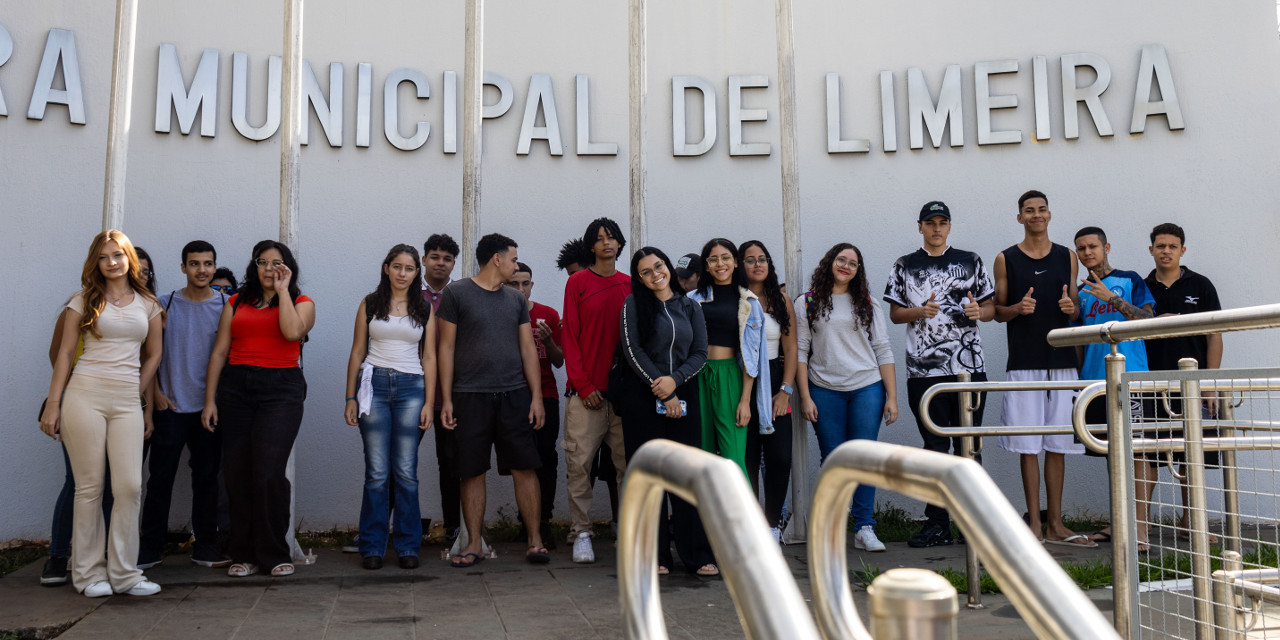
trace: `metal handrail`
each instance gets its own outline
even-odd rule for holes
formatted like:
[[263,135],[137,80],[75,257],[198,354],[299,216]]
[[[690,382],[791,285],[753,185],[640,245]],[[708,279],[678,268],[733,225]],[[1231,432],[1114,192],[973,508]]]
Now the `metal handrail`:
[[1103,616],[1035,538],[985,471],[974,460],[881,442],[860,440],[843,444],[826,458],[813,499],[809,555],[815,613],[826,638],[870,638],[854,607],[848,579],[846,555],[846,523],[849,500],[859,484],[870,484],[948,508],[971,545],[976,545],[987,562],[990,571],[1038,638],[1097,640],[1120,637]]
[[654,440],[642,446],[628,463],[621,494],[618,558],[619,597],[622,609],[624,636],[635,639],[667,639],[657,579],[657,536],[663,492],[668,491],[696,506],[748,638],[779,638],[816,639],[820,637],[801,594],[739,467],[729,460],[672,441]]
[[1280,304],[1265,305],[1136,320],[1112,321],[1097,325],[1056,329],[1049,332],[1047,337],[1049,344],[1056,347],[1075,346],[1103,343],[1116,343],[1129,340],[1183,337],[1227,332],[1280,327]]

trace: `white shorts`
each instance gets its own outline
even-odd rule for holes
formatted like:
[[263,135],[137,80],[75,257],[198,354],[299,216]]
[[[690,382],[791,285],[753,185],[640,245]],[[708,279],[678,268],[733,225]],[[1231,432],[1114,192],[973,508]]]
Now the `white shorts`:
[[[1002,424],[1010,426],[1032,426],[1071,425],[1073,402],[1076,392],[1067,390],[1051,391],[1022,391],[1004,392],[1002,396]],[[1054,435],[1000,436],[997,443],[1002,448],[1013,453],[1035,455],[1043,451],[1064,454],[1085,454],[1085,447],[1076,441],[1073,434]],[[1050,370],[1013,370],[1007,372],[1007,380],[1020,382],[1037,381],[1078,381],[1078,372],[1074,369],[1054,369]]]

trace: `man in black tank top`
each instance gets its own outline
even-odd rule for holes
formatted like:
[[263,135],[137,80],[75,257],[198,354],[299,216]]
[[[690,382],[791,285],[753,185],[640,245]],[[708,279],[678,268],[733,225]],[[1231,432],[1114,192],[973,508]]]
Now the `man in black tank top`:
[[[1071,348],[1054,348],[1047,343],[1048,331],[1066,326],[1078,315],[1077,264],[1074,251],[1051,241],[1046,230],[1052,216],[1044,193],[1033,190],[1020,196],[1017,219],[1024,229],[1024,239],[994,258],[996,320],[1007,323],[1008,348],[1007,379],[1011,381],[1078,380],[1076,352]],[[1062,525],[1061,503],[1066,454],[1082,454],[1085,450],[1069,435],[1049,436],[1003,436],[998,439],[1001,448],[1020,454],[1028,523],[1036,537],[1057,544],[1091,547],[1097,544]],[[1072,392],[1066,391],[1021,391],[1002,394],[1002,418],[1005,425],[1024,426],[1071,424]],[[1039,505],[1040,477],[1038,454],[1045,452],[1044,473],[1048,505],[1047,522],[1042,522]]]

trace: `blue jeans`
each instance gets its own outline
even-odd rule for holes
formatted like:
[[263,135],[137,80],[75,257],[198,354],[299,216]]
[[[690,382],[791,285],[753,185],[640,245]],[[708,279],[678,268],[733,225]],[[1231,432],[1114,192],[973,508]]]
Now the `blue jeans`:
[[[818,411],[818,419],[813,424],[823,462],[837,446],[851,440],[877,440],[886,400],[884,385],[880,380],[870,385],[850,391],[833,391],[810,384],[810,396]],[[874,526],[875,487],[864,484],[856,488],[852,502],[852,515],[857,529],[868,525]]]
[[[390,491],[395,490],[394,545],[398,556],[419,556],[422,534],[417,475],[420,414],[425,402],[424,376],[375,367],[372,377],[372,401],[369,413],[359,418],[359,426],[363,441],[366,470],[359,529],[359,548],[362,556],[382,556],[386,551],[391,516]],[[389,474],[394,474],[394,483],[389,482]]]

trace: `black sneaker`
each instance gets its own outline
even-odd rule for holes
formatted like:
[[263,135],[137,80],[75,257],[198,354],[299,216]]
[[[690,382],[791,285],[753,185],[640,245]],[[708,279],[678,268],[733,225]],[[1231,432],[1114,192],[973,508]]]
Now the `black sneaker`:
[[925,548],[946,545],[951,545],[953,542],[949,527],[934,523],[930,523],[908,541],[909,547],[916,548]]
[[58,586],[66,584],[68,580],[68,558],[64,557],[50,557],[44,565],[40,579],[41,586]]

